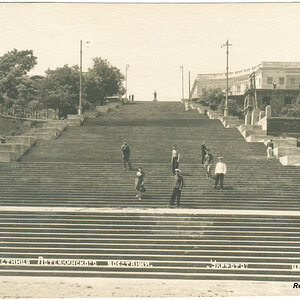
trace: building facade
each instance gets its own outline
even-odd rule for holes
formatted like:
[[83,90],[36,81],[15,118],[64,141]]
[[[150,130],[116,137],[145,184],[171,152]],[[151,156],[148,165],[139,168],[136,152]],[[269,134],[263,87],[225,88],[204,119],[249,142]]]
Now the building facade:
[[[262,62],[262,63],[254,67],[239,71],[233,72],[229,72],[228,76],[229,88],[229,97],[235,99],[246,108],[250,103],[250,95],[255,95],[255,104],[257,108],[264,109],[266,105],[271,105],[273,114],[279,114],[282,107],[293,103],[298,96],[300,91],[300,62]],[[199,74],[195,80],[191,92],[192,98],[199,98],[206,89],[213,88],[220,88],[224,90],[226,89],[226,73],[216,73],[212,74]]]

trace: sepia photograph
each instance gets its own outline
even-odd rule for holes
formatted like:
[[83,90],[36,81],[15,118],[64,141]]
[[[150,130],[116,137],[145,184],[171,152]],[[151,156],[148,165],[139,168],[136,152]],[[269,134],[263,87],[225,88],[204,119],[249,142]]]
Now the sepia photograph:
[[300,3],[221,3],[166,3],[124,2],[14,3],[0,2],[0,224],[0,299],[35,298],[168,298],[300,296]]

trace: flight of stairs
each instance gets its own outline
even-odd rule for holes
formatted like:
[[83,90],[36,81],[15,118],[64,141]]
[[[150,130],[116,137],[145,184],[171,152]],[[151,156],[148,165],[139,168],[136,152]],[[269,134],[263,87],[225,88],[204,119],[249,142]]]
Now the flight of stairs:
[[112,212],[102,213],[62,212],[16,212],[9,211],[0,213],[1,242],[0,247],[0,275],[56,276],[146,278],[239,280],[298,281],[300,269],[300,218],[284,216],[236,215],[217,215],[177,213],[143,212]]
[[[1,227],[0,244],[0,274],[7,275],[135,277],[146,278],[278,280],[296,280],[300,262],[298,244],[300,240],[300,216],[289,216],[289,211],[300,212],[299,195],[300,170],[296,167],[283,166],[276,160],[267,161],[265,146],[261,143],[247,143],[236,128],[224,128],[219,120],[210,120],[195,111],[186,111],[181,103],[150,103],[143,102],[128,104],[93,119],[89,117],[82,127],[69,127],[58,140],[38,141],[36,146],[23,156],[20,163],[0,163],[0,223]],[[228,168],[224,191],[213,190],[213,181],[205,178],[200,148],[204,139],[214,157],[223,156]],[[170,163],[173,144],[177,144],[182,155],[180,165],[185,181],[181,205],[184,210],[168,208],[173,182]],[[147,191],[141,200],[136,199],[134,185],[135,171],[123,171],[120,146],[125,137],[131,148],[134,169],[141,166],[145,169]],[[14,264],[7,263],[7,259],[14,259]],[[45,265],[45,259],[55,259],[47,262],[52,265]],[[58,266],[57,259],[65,259]],[[211,214],[205,213],[205,209],[211,210]],[[95,212],[86,213],[86,208]],[[226,215],[224,210],[231,210]],[[241,214],[241,210],[249,211]]]

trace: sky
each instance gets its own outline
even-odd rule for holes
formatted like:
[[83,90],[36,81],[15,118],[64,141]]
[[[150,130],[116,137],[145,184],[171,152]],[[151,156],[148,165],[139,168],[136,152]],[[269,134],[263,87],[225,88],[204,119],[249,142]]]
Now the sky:
[[[188,97],[188,72],[191,72],[191,86],[197,74],[226,72],[226,49],[220,47],[228,39],[231,44],[229,58],[229,71],[236,71],[254,66],[264,61],[300,61],[300,3],[244,3],[184,4],[107,3],[0,3],[0,56],[15,48],[19,50],[32,49],[39,62],[30,74],[43,74],[46,69],[54,69],[67,64],[71,66],[79,63],[79,50],[80,40],[83,40],[83,70],[91,66],[93,57],[103,57],[125,74],[126,63],[130,65],[128,72],[128,94],[134,94],[136,100],[152,100],[154,90],[158,92],[158,100],[175,101],[181,99],[181,76],[180,65],[184,66],[184,83],[185,97]],[[86,41],[90,42],[87,47]]]

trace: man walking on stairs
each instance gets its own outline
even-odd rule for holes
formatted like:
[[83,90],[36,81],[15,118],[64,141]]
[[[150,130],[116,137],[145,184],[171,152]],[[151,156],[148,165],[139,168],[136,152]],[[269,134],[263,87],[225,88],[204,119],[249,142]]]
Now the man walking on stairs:
[[267,158],[270,159],[273,157],[273,150],[274,146],[273,141],[271,138],[267,144]]
[[204,160],[204,165],[207,177],[209,180],[211,177],[211,169],[213,162],[213,155],[209,152],[209,148],[208,150],[207,148],[206,153]]
[[124,170],[126,170],[126,164],[128,164],[129,168],[129,170],[132,170],[132,167],[130,157],[130,149],[128,144],[127,143],[126,138],[125,140],[124,138],[123,143],[121,147],[122,154],[123,156],[123,160]]
[[206,142],[205,140],[201,146],[201,150],[202,158],[201,163],[204,164],[204,160],[206,153],[207,147],[206,146]]
[[216,164],[215,173],[215,184],[214,188],[216,189],[219,182],[220,180],[220,190],[223,190],[223,185],[224,177],[227,171],[227,169],[226,165],[223,161],[223,157],[218,157],[218,163]]
[[175,170],[179,168],[179,166],[180,154],[178,150],[177,145],[174,145],[173,148],[171,156],[171,162],[172,174],[175,175]]
[[178,169],[176,169],[175,172],[173,189],[170,201],[170,206],[174,206],[175,202],[175,199],[177,199],[177,203],[176,206],[179,207],[180,205],[180,203],[181,191],[184,184],[183,176],[180,174],[180,170]]

